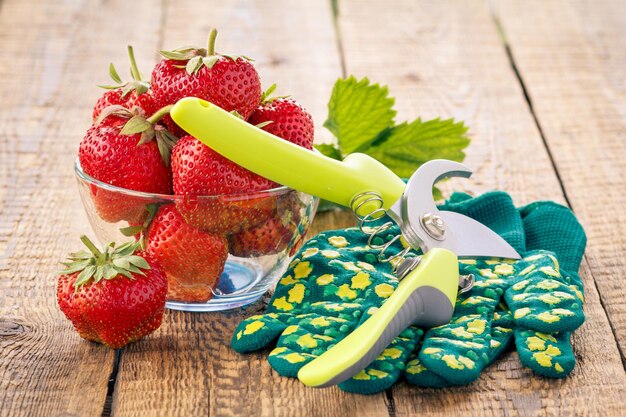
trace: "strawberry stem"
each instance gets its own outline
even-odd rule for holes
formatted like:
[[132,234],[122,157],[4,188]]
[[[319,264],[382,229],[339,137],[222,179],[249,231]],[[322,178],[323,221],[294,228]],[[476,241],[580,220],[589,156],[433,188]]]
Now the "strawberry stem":
[[138,68],[134,54],[133,47],[130,45],[127,46],[128,54],[131,64],[131,75],[134,80],[141,81],[141,75],[138,69]]
[[157,122],[163,117],[168,114],[173,107],[173,105],[167,105],[156,112],[146,120],[151,124],[152,125],[153,125]]
[[210,32],[209,34],[208,41],[207,56],[210,56],[215,55],[215,43],[217,35],[217,31],[214,27]]
[[103,255],[101,251],[99,251],[97,247],[91,241],[86,235],[82,235],[80,238],[81,240],[90,251],[98,260],[101,259]]

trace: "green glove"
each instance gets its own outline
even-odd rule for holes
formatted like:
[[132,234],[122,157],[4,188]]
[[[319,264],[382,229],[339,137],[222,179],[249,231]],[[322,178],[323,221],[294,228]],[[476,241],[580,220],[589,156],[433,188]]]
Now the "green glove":
[[[322,233],[307,243],[294,260],[278,285],[267,314],[251,317],[240,324],[233,337],[232,344],[236,351],[245,352],[261,349],[279,338],[277,347],[269,356],[270,365],[282,375],[295,376],[300,368],[347,335],[371,314],[391,294],[397,283],[389,264],[377,262],[378,251],[367,247],[367,237],[357,229]],[[514,208],[508,195],[501,193],[490,193],[474,199],[455,194],[445,208],[466,214],[484,223],[502,236],[520,252],[525,245],[524,225],[518,211]],[[422,334],[421,330],[411,327],[403,332],[382,355],[367,368],[352,379],[341,384],[341,388],[352,392],[371,393],[383,390],[395,382]],[[506,307],[497,301],[502,291],[487,306],[476,305],[461,311],[474,315],[474,320],[465,320],[477,327],[478,320],[484,320],[489,347],[480,349],[480,341],[470,341],[477,345],[475,354],[483,356],[473,376],[456,377],[456,383],[469,382],[507,346],[514,322]],[[431,386],[445,386],[454,383],[429,370],[415,357],[409,364],[405,373],[410,381]],[[388,240],[394,236],[399,230],[393,229],[380,239]],[[391,250],[399,251],[403,247],[398,243]],[[469,358],[476,355],[466,351]],[[459,324],[465,317],[458,316]],[[472,345],[467,341],[461,341],[467,346]]]
[[[277,346],[269,355],[270,365],[281,375],[295,377],[299,369],[349,334],[392,294],[398,282],[392,272],[391,265],[377,263],[378,251],[367,246],[367,237],[356,228],[322,233],[306,243],[291,263],[288,270],[278,284],[266,314],[254,316],[245,320],[238,326],[232,339],[232,348],[241,353],[262,349],[278,338]],[[339,386],[343,389],[354,392],[373,393],[386,389],[397,380],[422,333],[420,329],[410,327],[400,334],[382,354],[366,369]]]
[[[503,262],[499,260],[463,260],[462,273],[473,273],[477,279],[473,289],[459,298],[450,324],[429,330],[418,354],[413,354],[404,373],[408,380],[417,385],[437,387],[470,383],[504,350],[513,338],[522,363],[539,374],[551,377],[565,377],[575,366],[575,358],[569,341],[570,333],[585,321],[582,309],[583,288],[579,277],[574,273],[568,273],[565,268],[577,271],[586,243],[584,232],[569,209],[550,202],[539,202],[521,209],[520,216],[524,224],[526,252],[523,259],[517,262]],[[536,250],[542,248],[553,252]],[[562,260],[560,266],[557,257]]]

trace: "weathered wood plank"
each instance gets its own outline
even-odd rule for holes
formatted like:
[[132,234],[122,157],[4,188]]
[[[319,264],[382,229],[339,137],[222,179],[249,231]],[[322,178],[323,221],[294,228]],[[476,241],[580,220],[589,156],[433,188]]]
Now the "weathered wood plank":
[[[365,398],[348,395],[337,389],[321,390],[307,389],[296,380],[281,377],[271,370],[266,359],[268,351],[247,355],[239,355],[230,349],[230,338],[235,327],[245,316],[261,311],[263,305],[259,303],[245,310],[221,314],[196,314],[168,312],[164,324],[155,336],[134,344],[123,352],[113,402],[113,416],[210,415],[319,416],[388,415],[384,394]],[[299,2],[297,8],[289,1],[272,2],[271,7],[264,1],[206,2],[172,2],[166,13],[164,47],[171,47],[202,42],[212,25],[219,25],[218,51],[242,53],[254,57],[265,87],[274,82],[279,84],[279,93],[289,93],[311,111],[318,127],[319,139],[324,137],[321,124],[326,115],[325,107],[334,81],[341,74],[329,3],[316,1]],[[352,220],[349,214],[340,221],[333,215],[324,215],[326,227],[339,227]],[[201,17],[189,20],[190,15]]]
[[[107,81],[107,65],[112,59],[119,64],[127,62],[125,47],[127,42],[135,42],[140,50],[156,36],[160,9],[146,1],[131,2],[115,1],[99,4],[75,1],[57,2],[4,0],[0,9],[0,91],[3,109],[0,113],[0,416],[49,416],[54,415],[99,416],[102,412],[113,362],[113,351],[81,340],[56,306],[55,291],[57,262],[69,251],[78,248],[78,235],[90,230],[83,212],[73,177],[73,163],[79,141],[91,122],[91,108],[100,92],[94,83]],[[133,18],[142,11],[143,19]]]
[[[572,207],[585,227],[588,237],[588,248],[586,255],[599,292],[621,350],[622,358],[626,358],[626,290],[623,284],[623,276],[626,269],[626,211],[626,84],[626,3],[613,1],[589,2],[554,1],[545,3],[527,2],[497,2],[495,8],[547,142]],[[527,22],[532,22],[532,30],[528,30]]]
[[[446,185],[446,189],[467,190],[477,194],[496,187],[510,192],[519,205],[544,198],[565,202],[559,182],[515,76],[496,28],[485,5],[477,1],[455,2],[397,1],[392,8],[387,1],[370,1],[365,8],[360,1],[340,1],[340,21],[347,71],[389,85],[391,93],[397,97],[399,118],[449,116],[465,120],[470,125],[473,141],[468,151],[467,164],[476,169],[475,178]],[[426,390],[403,384],[393,388],[395,415],[533,415],[617,415],[623,410],[626,378],[607,318],[602,308],[588,265],[584,264],[581,270],[586,287],[585,311],[589,321],[572,337],[579,364],[570,377],[564,380],[550,380],[536,376],[521,367],[515,353],[508,354],[485,372],[478,381],[466,387],[443,390]],[[561,16],[554,10],[542,8],[542,4],[534,3],[535,14]],[[532,27],[532,19],[518,21],[519,28]],[[552,65],[552,59],[543,59],[543,67]],[[595,180],[588,183],[590,189],[598,184]],[[564,109],[554,106],[554,114]],[[519,10],[512,18],[523,13]],[[538,36],[536,44],[543,42]]]

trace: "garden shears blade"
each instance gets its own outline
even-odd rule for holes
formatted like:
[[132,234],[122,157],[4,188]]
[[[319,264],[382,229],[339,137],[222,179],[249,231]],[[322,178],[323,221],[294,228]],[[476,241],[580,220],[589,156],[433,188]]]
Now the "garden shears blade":
[[198,98],[188,97],[177,102],[171,110],[172,119],[187,132],[223,156],[257,174],[289,187],[351,208],[361,217],[384,211],[398,224],[404,238],[412,248],[422,251],[423,256],[405,259],[399,268],[401,280],[396,289],[379,310],[349,335],[326,352],[303,367],[297,376],[305,385],[317,387],[331,386],[349,379],[367,366],[408,326],[434,327],[448,323],[454,310],[459,281],[458,256],[520,258],[519,254],[502,238],[486,226],[466,216],[437,208],[432,195],[432,186],[440,179],[457,176],[469,178],[471,170],[462,164],[446,160],[433,160],[422,165],[406,183],[381,163],[364,154],[357,153],[349,155],[342,161],[334,160],[286,141],[248,123],[212,104]]

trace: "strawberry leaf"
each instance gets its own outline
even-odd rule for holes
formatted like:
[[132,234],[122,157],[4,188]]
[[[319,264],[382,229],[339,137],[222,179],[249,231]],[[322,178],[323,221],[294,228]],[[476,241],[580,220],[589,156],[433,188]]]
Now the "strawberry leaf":
[[346,79],[339,79],[335,84],[328,106],[329,113],[324,125],[337,138],[340,152],[344,155],[365,149],[370,146],[380,132],[392,126],[396,113],[392,108],[395,100],[388,96],[388,89],[377,84],[371,84],[367,78],[357,81],[355,77],[351,76]]
[[269,121],[262,122],[254,126],[261,129],[267,126],[275,122],[271,120],[267,120]]
[[112,80],[119,84],[122,84],[122,80],[117,71],[115,68],[113,63],[110,63],[109,68],[109,74]]
[[145,269],[151,269],[150,266],[146,260],[140,256],[135,255],[131,255],[126,258],[132,264],[140,268]]
[[203,60],[201,56],[195,56],[188,61],[185,68],[187,73],[190,75],[192,75],[198,72],[202,66],[203,64]]
[[466,154],[461,150],[468,146],[470,139],[465,135],[468,129],[462,122],[455,122],[451,119],[445,120],[436,119],[424,122],[418,119],[410,123],[403,123],[388,130],[378,137],[374,145],[363,151],[384,164],[400,177],[409,178],[417,168],[425,162],[434,159],[448,159],[462,162]]
[[315,147],[318,151],[324,155],[333,159],[340,160],[342,159],[340,151],[334,146],[330,144],[317,144],[319,145],[315,145]]
[[211,68],[216,64],[219,59],[219,56],[215,55],[210,55],[212,56],[204,57],[202,60],[203,65],[210,69]]
[[[130,237],[134,236],[138,233],[139,233],[143,230],[142,226],[129,226],[127,227],[121,228],[119,229],[121,233],[125,236]],[[132,253],[132,251],[128,254]]]
[[144,116],[137,115],[129,119],[121,130],[119,134],[126,135],[131,135],[143,132],[147,130],[152,128],[152,125],[148,122]]

